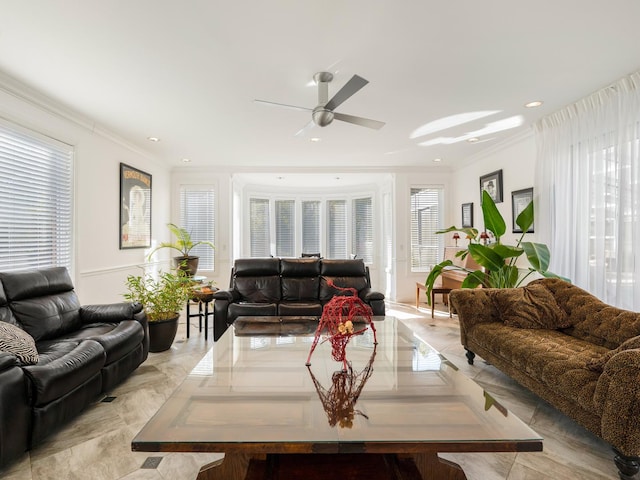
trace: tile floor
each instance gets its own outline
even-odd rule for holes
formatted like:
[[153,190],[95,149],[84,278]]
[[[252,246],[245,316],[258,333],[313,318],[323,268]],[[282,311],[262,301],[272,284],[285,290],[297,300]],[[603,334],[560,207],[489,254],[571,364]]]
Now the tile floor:
[[[125,381],[108,395],[116,397],[112,402],[97,402],[89,406],[77,419],[39,446],[0,472],[2,480],[134,480],[194,480],[201,466],[221,458],[220,454],[191,454],[187,453],[155,454],[132,452],[129,445],[132,439],[213,343],[209,334],[209,342],[204,342],[204,333],[198,333],[197,320],[192,319],[191,338],[186,339],[184,318],[175,341],[170,351],[154,354]],[[386,313],[404,320],[421,336],[535,430],[544,437],[544,451],[533,453],[511,453],[443,454],[442,457],[461,464],[469,480],[575,480],[618,479],[609,446],[490,365],[477,358],[474,366],[467,365],[459,339],[459,329],[456,317],[451,320],[441,304],[435,318],[431,320],[430,309],[398,304],[388,304]]]

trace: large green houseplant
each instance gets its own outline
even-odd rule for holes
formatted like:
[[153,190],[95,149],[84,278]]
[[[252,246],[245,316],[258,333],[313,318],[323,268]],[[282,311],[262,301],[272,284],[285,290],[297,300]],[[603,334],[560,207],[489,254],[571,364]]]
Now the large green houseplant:
[[179,315],[190,296],[190,282],[183,270],[178,270],[174,273],[170,272],[160,272],[157,277],[147,273],[140,275],[128,275],[126,285],[128,292],[123,295],[125,299],[132,302],[138,302],[142,304],[148,320],[150,344],[149,351],[156,352],[167,350],[173,342],[177,331]]
[[190,254],[192,249],[200,245],[206,245],[212,248],[216,248],[211,241],[193,241],[190,232],[184,228],[170,222],[167,226],[176,239],[174,242],[163,242],[150,252],[148,258],[150,258],[158,249],[167,248],[177,250],[181,255],[174,257],[175,266],[187,272],[188,275],[193,276],[197,270],[199,257]]
[[[490,195],[484,190],[482,196],[482,209],[485,229],[491,232],[495,238],[495,243],[484,244],[478,236],[479,232],[474,228],[460,228],[453,226],[435,233],[442,234],[455,231],[461,232],[470,240],[467,248],[460,251],[455,255],[463,259],[469,254],[483,269],[474,271],[454,264],[451,260],[446,260],[434,266],[426,279],[427,297],[429,304],[431,300],[431,292],[437,279],[445,269],[464,271],[467,275],[462,283],[461,288],[475,288],[481,285],[486,288],[511,288],[520,286],[524,280],[532,274],[537,273],[545,277],[559,277],[548,270],[550,259],[550,252],[546,244],[523,241],[526,233],[532,225],[534,220],[534,207],[532,202],[516,217],[516,223],[522,232],[515,245],[507,245],[502,243],[501,238],[506,232],[506,224]],[[528,272],[521,276],[517,264],[518,258],[525,254],[529,264]]]

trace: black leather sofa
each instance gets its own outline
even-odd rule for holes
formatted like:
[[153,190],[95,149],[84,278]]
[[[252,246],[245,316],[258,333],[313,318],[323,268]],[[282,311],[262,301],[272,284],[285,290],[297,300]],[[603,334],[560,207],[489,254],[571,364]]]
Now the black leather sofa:
[[214,340],[217,340],[239,316],[307,316],[320,317],[324,306],[333,296],[346,294],[330,286],[328,280],[332,281],[338,287],[347,287],[356,289],[360,298],[371,307],[374,315],[385,315],[384,295],[371,289],[369,270],[361,259],[350,260],[309,258],[248,258],[236,260],[232,270],[229,290],[218,290],[214,295]]
[[6,352],[8,339],[5,339],[5,351],[0,353],[0,466],[5,465],[39,443],[51,433],[74,417],[90,403],[122,381],[148,357],[148,333],[147,320],[140,304],[124,303],[81,306],[66,268],[50,268],[18,272],[0,272],[0,321],[8,323],[26,332],[34,339],[37,352],[37,364],[24,364],[16,355]]

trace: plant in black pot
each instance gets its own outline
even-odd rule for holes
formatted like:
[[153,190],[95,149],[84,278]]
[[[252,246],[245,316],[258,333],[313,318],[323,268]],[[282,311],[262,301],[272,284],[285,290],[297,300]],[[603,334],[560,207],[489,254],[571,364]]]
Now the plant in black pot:
[[159,352],[169,349],[174,341],[177,330],[180,312],[189,298],[191,283],[183,271],[177,269],[176,273],[166,272],[160,272],[156,278],[146,273],[140,276],[128,275],[126,282],[128,292],[123,295],[129,301],[142,303],[148,320],[150,345],[149,352]]
[[185,271],[189,276],[193,276],[197,272],[199,257],[195,255],[191,255],[191,251],[196,247],[202,245],[215,248],[214,244],[209,241],[193,241],[190,233],[184,228],[169,222],[167,226],[171,232],[176,238],[175,242],[163,242],[151,251],[148,257],[149,258],[158,250],[164,248],[170,248],[178,251],[181,255],[173,257],[175,263],[175,267]]

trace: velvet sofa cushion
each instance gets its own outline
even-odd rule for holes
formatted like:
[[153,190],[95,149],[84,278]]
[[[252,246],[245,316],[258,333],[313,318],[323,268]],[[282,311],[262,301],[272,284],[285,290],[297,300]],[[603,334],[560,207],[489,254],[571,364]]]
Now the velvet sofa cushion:
[[587,362],[587,369],[597,372],[603,372],[606,364],[613,356],[620,352],[625,350],[636,349],[640,349],[640,335],[631,338],[622,343],[619,347],[609,351],[599,357],[600,358],[593,359]]
[[539,283],[518,288],[498,289],[493,291],[493,301],[503,323],[509,326],[530,329],[557,329],[570,327],[571,323],[564,310],[560,308],[551,292]]
[[0,352],[6,352],[15,355],[21,364],[26,365],[32,365],[38,363],[38,354],[34,339],[26,332],[18,327],[5,322],[0,322]]
[[572,327],[566,332],[575,337],[580,338],[596,345],[603,346],[609,349],[615,349],[628,339],[640,335],[640,313],[621,309],[606,304],[588,292],[572,284],[557,278],[545,278],[533,281],[530,285],[540,283],[544,285],[554,296],[557,302],[570,318]]

